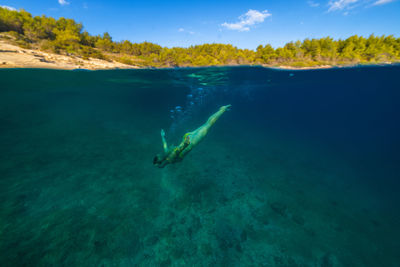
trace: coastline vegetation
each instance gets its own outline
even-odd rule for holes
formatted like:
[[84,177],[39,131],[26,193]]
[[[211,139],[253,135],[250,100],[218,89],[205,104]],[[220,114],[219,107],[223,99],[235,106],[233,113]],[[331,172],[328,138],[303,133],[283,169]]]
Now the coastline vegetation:
[[400,62],[400,38],[396,38],[392,35],[386,36],[374,36],[364,37],[355,35],[343,40],[334,40],[330,37],[315,39],[306,39],[302,41],[290,42],[281,47],[275,49],[269,44],[258,46],[256,50],[240,49],[230,44],[208,44],[196,45],[185,48],[179,47],[168,48],[150,42],[134,43],[127,40],[115,42],[108,33],[94,36],[83,30],[83,25],[71,19],[62,18],[56,19],[44,16],[33,16],[24,10],[16,11],[0,7],[0,29],[1,37],[22,47],[60,54],[79,56],[84,59],[93,58],[108,60],[114,60],[126,64],[142,67],[177,67],[200,66],[237,65],[261,65],[276,66],[309,67],[328,65],[372,64],[395,62]]

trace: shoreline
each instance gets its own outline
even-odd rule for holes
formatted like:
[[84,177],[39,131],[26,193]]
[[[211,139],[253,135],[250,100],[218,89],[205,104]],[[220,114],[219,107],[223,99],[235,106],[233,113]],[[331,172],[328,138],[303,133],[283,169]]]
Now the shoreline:
[[84,59],[79,57],[73,56],[62,55],[45,52],[39,50],[27,49],[1,41],[0,42],[0,69],[5,68],[37,68],[50,69],[71,70],[82,69],[91,70],[114,69],[137,69],[138,67],[121,63],[114,61],[109,61],[93,58]]
[[281,70],[291,70],[295,71],[302,70],[316,70],[338,68],[346,68],[362,66],[384,66],[398,64],[397,62],[385,62],[370,64],[326,65],[303,67],[297,67],[282,65],[270,65],[266,64],[254,65],[221,65],[215,66],[163,67],[143,67],[125,64],[115,61],[110,60],[110,61],[94,58],[85,59],[76,56],[62,55],[45,52],[39,50],[27,49],[2,41],[0,41],[0,69],[13,69],[22,68],[45,69],[68,70],[101,70],[124,69],[156,69],[193,68],[216,67],[238,67],[245,66],[260,67]]
[[[275,67],[266,65],[263,65],[263,67],[270,68],[275,68],[281,70],[307,70],[324,69],[329,69],[337,67],[338,66],[332,65],[325,65],[317,66],[303,67],[299,67],[287,66],[283,65]],[[349,66],[353,66],[355,65],[351,65]]]

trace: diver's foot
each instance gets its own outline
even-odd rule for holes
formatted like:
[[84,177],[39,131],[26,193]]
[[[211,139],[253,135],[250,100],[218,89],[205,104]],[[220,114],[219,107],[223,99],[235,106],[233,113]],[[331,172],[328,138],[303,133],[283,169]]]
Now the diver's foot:
[[219,109],[223,111],[230,110],[230,109],[232,105],[230,104],[228,105],[223,106]]

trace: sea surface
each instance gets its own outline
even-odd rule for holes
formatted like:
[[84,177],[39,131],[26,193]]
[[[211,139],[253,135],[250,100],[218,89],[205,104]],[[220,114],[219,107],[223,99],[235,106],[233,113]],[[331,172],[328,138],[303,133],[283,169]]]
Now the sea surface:
[[[246,67],[87,71],[72,71],[29,69],[0,69],[0,266],[309,266],[313,267],[346,266],[400,267],[400,66],[378,66],[299,71]],[[153,157],[162,151],[160,130],[164,128],[168,143],[178,145],[184,134],[197,128],[222,106],[233,105],[212,127],[205,139],[180,162],[159,169],[153,165]]]

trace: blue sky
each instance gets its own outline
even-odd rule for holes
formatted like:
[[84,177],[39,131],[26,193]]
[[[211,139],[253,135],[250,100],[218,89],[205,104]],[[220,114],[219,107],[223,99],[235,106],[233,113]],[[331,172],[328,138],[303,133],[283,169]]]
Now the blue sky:
[[172,0],[168,1],[150,0],[139,1],[119,0],[110,1],[100,0],[0,0],[0,5],[18,9],[22,8],[35,15],[45,15],[57,18],[62,17],[72,18],[84,25],[86,30],[92,34],[100,34],[106,31],[110,33],[114,41],[127,40],[134,42],[150,41],[167,47],[178,46],[186,47],[194,44],[211,43],[230,43],[241,48],[255,49],[259,44],[270,44],[276,47],[281,46],[290,41],[302,40],[306,38],[318,38],[328,36],[336,38],[345,38],[355,34],[367,36],[373,33],[377,35],[390,34],[400,37],[400,0],[292,0],[270,1],[248,0],[244,1],[230,0],[210,0],[194,1]]

